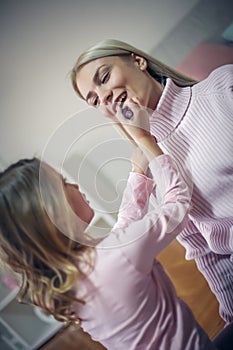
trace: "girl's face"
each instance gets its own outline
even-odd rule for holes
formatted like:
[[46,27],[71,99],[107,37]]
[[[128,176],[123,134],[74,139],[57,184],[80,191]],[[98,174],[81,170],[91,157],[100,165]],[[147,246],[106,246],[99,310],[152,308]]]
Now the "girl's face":
[[89,105],[97,108],[106,116],[115,119],[118,108],[122,108],[127,104],[127,100],[132,99],[136,99],[140,105],[148,108],[154,110],[161,95],[162,89],[161,85],[153,79],[147,71],[147,63],[145,59],[141,57],[132,54],[132,55],[126,57],[114,56],[100,58],[92,61],[83,66],[77,74],[76,80],[78,89],[83,97]]
[[89,203],[86,198],[84,194],[81,193],[77,184],[64,183],[64,187],[66,196],[69,203],[71,207],[77,216],[84,222],[88,224],[90,223],[94,215],[94,211],[93,210],[89,205]]
[[[64,194],[70,208],[67,209],[74,211],[73,212],[83,222],[83,227],[85,227],[90,223],[94,216],[94,210],[90,206],[88,201],[85,195],[79,189],[77,184],[67,182],[65,178],[55,169],[51,166],[46,163],[42,163],[43,166],[41,167],[42,171],[40,172],[40,184],[42,192],[46,191],[47,187],[45,184],[43,187],[43,179],[50,182],[54,185],[52,186],[53,190],[58,192],[58,197],[56,197],[56,193],[52,193],[53,197],[55,197],[55,204],[59,206],[59,200],[64,201]],[[56,216],[54,219],[56,223]],[[42,199],[44,196],[42,194]],[[55,212],[57,215],[57,210]],[[45,169],[45,173],[43,172]],[[45,178],[43,176],[45,174]],[[58,213],[60,213],[59,209]]]

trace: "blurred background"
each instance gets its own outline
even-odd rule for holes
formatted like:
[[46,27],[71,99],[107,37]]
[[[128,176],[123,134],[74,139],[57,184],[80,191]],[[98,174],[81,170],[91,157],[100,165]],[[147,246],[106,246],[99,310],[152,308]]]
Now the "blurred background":
[[[72,89],[69,74],[74,63],[81,52],[96,42],[106,38],[114,38],[125,41],[150,53],[166,63],[201,80],[216,66],[233,61],[232,34],[231,24],[233,20],[233,2],[229,0],[119,0],[114,2],[106,0],[79,1],[75,0],[47,0],[33,1],[1,0],[0,5],[0,40],[1,54],[0,77],[0,162],[1,168],[23,157],[42,156],[54,165],[65,163],[71,174],[85,186],[85,182],[101,184],[103,178],[106,185],[113,186],[112,191],[97,195],[98,199],[102,197],[106,200],[118,205],[117,193],[123,188],[130,166],[129,159],[131,150],[130,146],[121,136],[98,112],[88,109],[85,103],[76,96]],[[95,177],[85,177],[92,172]],[[88,190],[96,193],[94,186]],[[111,192],[110,198],[106,197]]]

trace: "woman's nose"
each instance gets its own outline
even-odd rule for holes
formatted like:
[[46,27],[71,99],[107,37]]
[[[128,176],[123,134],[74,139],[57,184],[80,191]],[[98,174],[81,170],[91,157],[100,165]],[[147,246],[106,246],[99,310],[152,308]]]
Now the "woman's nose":
[[109,104],[113,102],[112,100],[113,96],[112,92],[109,90],[105,90],[107,91],[102,91],[99,96],[100,96],[100,103],[105,105]]

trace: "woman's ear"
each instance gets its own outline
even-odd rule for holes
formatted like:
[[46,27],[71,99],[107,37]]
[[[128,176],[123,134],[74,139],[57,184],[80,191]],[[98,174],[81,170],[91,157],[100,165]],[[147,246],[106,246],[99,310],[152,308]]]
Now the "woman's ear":
[[145,71],[147,68],[147,60],[143,57],[137,55],[133,53],[131,55],[135,63],[139,68],[140,70]]

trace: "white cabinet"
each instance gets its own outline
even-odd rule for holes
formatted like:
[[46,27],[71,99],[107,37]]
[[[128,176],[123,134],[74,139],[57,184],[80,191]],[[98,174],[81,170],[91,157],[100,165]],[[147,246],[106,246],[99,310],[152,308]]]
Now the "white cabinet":
[[4,281],[4,273],[0,271],[0,350],[29,350],[36,349],[45,342],[59,330],[64,325],[60,322],[58,322],[51,316],[47,316],[40,312],[40,309],[31,306],[18,303],[15,297],[17,293],[17,288],[13,289],[9,288]]

